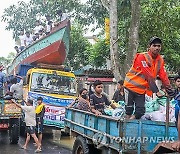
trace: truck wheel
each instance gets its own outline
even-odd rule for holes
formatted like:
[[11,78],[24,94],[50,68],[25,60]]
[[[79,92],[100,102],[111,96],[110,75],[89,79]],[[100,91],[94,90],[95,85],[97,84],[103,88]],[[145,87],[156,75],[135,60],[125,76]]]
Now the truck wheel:
[[85,139],[81,136],[77,136],[77,137],[74,143],[73,148],[73,152],[71,153],[76,154],[89,154],[89,148],[87,144]]
[[19,119],[11,119],[10,122],[9,137],[10,143],[13,144],[17,144],[19,139],[20,130]]
[[20,136],[25,137],[26,135],[26,131],[25,130],[26,128],[25,123],[21,118],[20,121]]

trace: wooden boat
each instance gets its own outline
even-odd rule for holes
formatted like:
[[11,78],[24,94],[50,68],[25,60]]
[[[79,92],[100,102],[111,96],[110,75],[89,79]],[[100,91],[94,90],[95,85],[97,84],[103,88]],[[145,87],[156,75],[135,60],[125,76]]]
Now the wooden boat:
[[45,36],[37,41],[36,41],[25,49],[15,57],[12,63],[8,68],[7,70],[8,74],[12,74],[17,73],[18,69],[18,66],[21,64],[31,64],[36,66],[39,63],[52,64],[56,65],[60,65],[64,63],[66,56],[69,51],[69,41],[70,23],[68,19],[63,21],[57,26],[53,30],[49,35]]

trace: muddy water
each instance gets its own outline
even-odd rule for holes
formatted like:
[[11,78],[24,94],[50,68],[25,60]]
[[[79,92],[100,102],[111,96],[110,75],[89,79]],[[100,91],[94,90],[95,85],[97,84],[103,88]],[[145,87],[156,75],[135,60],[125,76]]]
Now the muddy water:
[[75,138],[74,137],[62,136],[60,141],[59,142],[59,143],[61,146],[69,149],[72,150]]
[[53,138],[52,136],[53,143],[54,141],[55,143],[60,145],[62,147],[69,148],[67,149],[72,150],[75,138],[70,136],[64,135],[66,134],[61,134],[61,131],[59,130],[52,130],[53,136],[52,134]]

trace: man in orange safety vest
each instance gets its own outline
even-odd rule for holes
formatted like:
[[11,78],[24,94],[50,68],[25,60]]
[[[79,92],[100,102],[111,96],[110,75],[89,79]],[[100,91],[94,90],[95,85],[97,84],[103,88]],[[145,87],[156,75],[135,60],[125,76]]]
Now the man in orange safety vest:
[[[174,91],[172,90],[168,76],[164,68],[164,61],[160,54],[162,43],[161,39],[157,37],[153,37],[152,39],[151,37],[148,47],[148,51],[143,53],[137,53],[134,59],[133,64],[129,71],[126,75],[124,82],[124,86],[126,109],[126,118],[129,119],[139,119],[144,115],[145,111],[145,94],[152,95],[152,93],[157,93],[155,94],[159,97],[164,96],[160,93],[158,88],[155,82],[157,76],[159,76],[162,82],[165,87],[168,94],[172,96],[173,94],[174,96]],[[135,105],[135,111],[133,116],[134,107],[134,103]]]

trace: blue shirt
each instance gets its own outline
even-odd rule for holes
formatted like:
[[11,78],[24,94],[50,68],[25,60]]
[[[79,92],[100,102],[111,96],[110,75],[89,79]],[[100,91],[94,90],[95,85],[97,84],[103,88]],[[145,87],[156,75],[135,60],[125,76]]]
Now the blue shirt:
[[2,72],[0,72],[0,89],[4,88],[3,87],[3,85],[6,81],[6,77],[4,73]]

